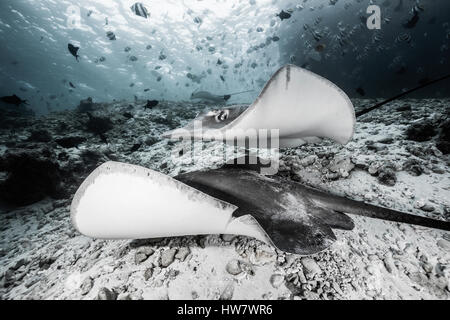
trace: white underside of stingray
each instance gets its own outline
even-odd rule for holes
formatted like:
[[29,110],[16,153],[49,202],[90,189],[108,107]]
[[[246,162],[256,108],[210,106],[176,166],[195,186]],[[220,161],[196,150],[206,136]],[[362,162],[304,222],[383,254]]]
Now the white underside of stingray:
[[352,138],[356,120],[353,105],[345,93],[333,83],[318,75],[294,65],[286,65],[277,71],[267,83],[254,103],[230,122],[225,122],[222,127],[215,123],[213,127],[205,126],[192,130],[193,125],[189,125],[190,129],[181,128],[168,132],[164,136],[172,139],[189,138],[208,140],[217,140],[218,135],[226,143],[245,139],[249,129],[256,132],[278,130],[279,140],[279,147],[294,147],[310,142],[316,142],[323,138],[329,138],[344,145]]
[[272,244],[271,240],[255,219],[250,215],[245,215],[238,218],[231,216],[238,207],[205,194],[168,176],[143,167],[117,162],[107,162],[94,170],[78,189],[71,204],[71,213],[72,223],[79,232],[90,237],[109,239],[137,239],[191,235],[222,234],[233,234],[253,237],[267,243]]

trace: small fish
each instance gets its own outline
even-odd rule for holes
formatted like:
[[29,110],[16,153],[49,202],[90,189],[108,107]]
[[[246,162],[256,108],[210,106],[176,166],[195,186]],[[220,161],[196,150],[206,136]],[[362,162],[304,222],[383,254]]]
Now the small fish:
[[418,12],[414,11],[413,16],[403,24],[403,27],[409,29],[411,29],[415,27],[419,20],[419,16]]
[[157,100],[147,100],[147,102],[145,106],[144,105],[144,109],[148,109],[147,108],[151,109],[159,104],[159,101]]
[[75,88],[76,88],[73,84],[72,82],[69,82],[70,87]]
[[151,89],[147,88],[143,90],[145,91],[143,92],[147,92]]
[[291,16],[291,14],[282,10],[281,12],[276,15],[282,20],[289,19]]
[[87,14],[87,17],[90,17],[93,12],[93,10],[89,10]]
[[79,60],[78,61],[79,56],[78,53],[79,47],[77,47],[73,45],[70,42],[68,45],[68,49],[71,54],[75,57],[78,62]]
[[412,36],[407,33],[403,33],[396,37],[395,42],[398,43],[405,42],[410,43],[412,38],[410,37]]
[[0,98],[1,101],[8,104],[12,104],[18,106],[19,106],[22,104],[28,104],[27,100],[23,100],[16,95],[14,94],[11,96],[4,96]]
[[326,47],[326,45],[324,44],[318,44],[317,46],[316,44],[315,50],[318,52],[322,52]]
[[150,15],[148,11],[145,6],[141,3],[139,2],[137,2],[130,7],[130,8],[132,12],[136,15],[144,18],[148,18]]
[[109,39],[110,40],[116,40],[116,37],[114,33],[115,32],[109,31],[106,33],[106,35]]
[[225,80],[223,76],[221,75],[220,74],[220,78],[224,83],[225,81]]
[[365,96],[365,90],[361,87],[359,87],[355,89],[356,92],[362,96]]

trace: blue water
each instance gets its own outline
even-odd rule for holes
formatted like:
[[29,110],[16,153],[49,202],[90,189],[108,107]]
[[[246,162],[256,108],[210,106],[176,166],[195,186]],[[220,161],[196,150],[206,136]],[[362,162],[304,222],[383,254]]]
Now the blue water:
[[[0,5],[0,96],[16,94],[30,102],[30,108],[39,114],[54,110],[73,109],[82,98],[91,97],[96,101],[110,101],[118,99],[188,100],[194,90],[207,90],[216,94],[224,94],[247,90],[252,92],[232,97],[228,103],[251,102],[274,71],[286,63],[295,63],[328,78],[340,86],[350,96],[360,97],[355,88],[362,88],[366,97],[386,97],[415,86],[419,83],[449,73],[450,2],[446,0],[337,0],[304,0],[300,1],[252,0],[233,1],[217,0],[141,1],[151,15],[147,18],[138,16],[129,8],[137,1],[129,0],[82,0],[76,1],[54,0],[1,0]],[[381,7],[381,30],[371,30],[363,23],[369,3]],[[449,83],[440,83],[415,94],[424,97],[449,96]],[[411,29],[406,28],[402,25],[413,16],[412,10],[415,5],[420,5],[418,23]],[[79,47],[79,62],[67,51],[68,42]],[[277,15],[282,9],[291,13],[291,17],[282,21]],[[109,40],[106,32],[113,32],[117,40]]]

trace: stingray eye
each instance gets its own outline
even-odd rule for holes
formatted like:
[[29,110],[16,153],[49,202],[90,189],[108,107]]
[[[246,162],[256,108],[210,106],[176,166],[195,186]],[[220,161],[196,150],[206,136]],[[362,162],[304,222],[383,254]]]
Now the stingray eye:
[[215,116],[217,122],[221,122],[226,120],[228,117],[229,111],[227,110],[222,110],[220,111],[216,114],[216,118]]

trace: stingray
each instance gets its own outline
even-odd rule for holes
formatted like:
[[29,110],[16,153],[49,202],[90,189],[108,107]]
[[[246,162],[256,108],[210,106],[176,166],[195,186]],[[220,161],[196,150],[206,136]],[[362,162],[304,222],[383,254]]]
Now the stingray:
[[243,91],[229,94],[221,95],[216,95],[211,93],[207,91],[197,91],[192,93],[190,99],[193,100],[200,100],[210,102],[210,103],[221,104],[227,101],[231,98],[231,96],[249,92],[254,91],[252,90],[245,90],[247,91]]
[[330,138],[339,143],[347,143],[351,138],[354,132],[355,120],[354,108],[350,100],[344,92],[334,84],[326,79],[307,70],[293,65],[286,65],[278,70],[266,84],[251,106],[231,106],[226,108],[204,112],[183,128],[179,128],[166,133],[162,136],[171,139],[218,140],[228,143],[244,143],[254,133],[257,139],[256,147],[260,147],[258,142],[274,130],[278,132],[279,138],[279,147],[295,147],[310,142],[318,142],[322,138]]
[[355,225],[347,213],[450,231],[450,223],[405,213],[352,200],[324,192],[278,176],[263,176],[252,168],[231,164],[218,169],[208,169],[179,175],[174,178],[140,166],[116,162],[107,162],[93,171],[76,192],[71,207],[71,216],[73,224],[80,233],[90,237],[112,239],[140,239],[191,235],[224,234],[241,235],[257,239],[286,252],[302,255],[310,255],[321,251],[331,246],[336,239],[333,229],[352,230]]
[[[242,105],[235,105],[203,112],[185,126],[164,133],[162,137],[174,140],[219,140],[225,143],[243,146],[249,146],[249,139],[255,138],[251,146],[259,148],[268,148],[267,136],[272,130],[276,130],[279,139],[278,147],[282,148],[297,147],[307,143],[316,143],[325,138],[331,139],[340,144],[345,144],[351,140],[355,128],[356,118],[381,107],[392,101],[400,98],[418,90],[450,78],[449,74],[420,85],[359,111],[355,114],[354,108],[348,96],[332,82],[310,71],[294,65],[287,65],[277,70],[265,85],[257,98],[250,106]],[[218,100],[223,101],[223,96],[217,96]],[[192,94],[204,95],[203,91]]]

